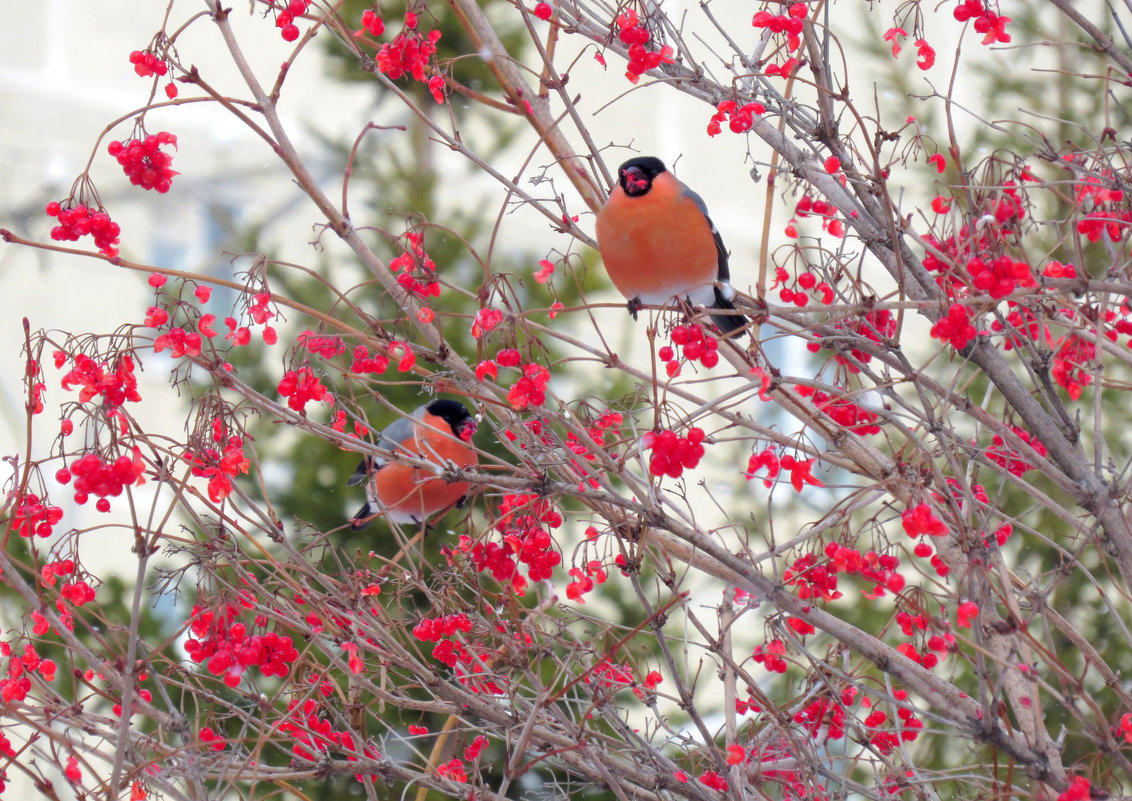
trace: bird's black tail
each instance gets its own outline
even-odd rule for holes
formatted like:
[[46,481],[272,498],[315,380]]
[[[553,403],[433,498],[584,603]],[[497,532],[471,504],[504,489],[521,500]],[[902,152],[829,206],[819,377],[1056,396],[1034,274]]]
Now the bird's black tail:
[[715,302],[709,311],[713,321],[723,335],[728,336],[734,332],[747,326],[751,321],[747,316],[738,313],[730,314],[713,311],[717,309],[724,310],[736,310],[733,302],[725,297],[717,286],[715,292]]
[[356,515],[350,518],[349,522],[352,530],[360,530],[366,528],[380,510],[373,504],[367,501],[361,508]]

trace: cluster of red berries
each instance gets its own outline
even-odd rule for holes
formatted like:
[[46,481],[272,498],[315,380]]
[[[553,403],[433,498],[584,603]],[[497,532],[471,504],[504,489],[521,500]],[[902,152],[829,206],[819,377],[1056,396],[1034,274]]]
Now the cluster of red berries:
[[708,770],[701,774],[697,779],[707,787],[719,793],[726,793],[729,789],[729,784],[725,777],[714,770]]
[[280,29],[280,34],[284,41],[292,42],[298,39],[300,32],[298,26],[294,24],[294,20],[302,17],[307,12],[312,0],[276,0],[271,5],[273,9],[277,10],[275,22],[276,27]]
[[356,374],[365,374],[369,373],[378,374],[384,373],[389,364],[389,359],[381,354],[370,355],[367,347],[363,345],[357,345],[353,352],[353,358],[349,371]]
[[791,53],[800,47],[800,39],[808,9],[804,3],[799,2],[790,5],[785,13],[776,15],[764,10],[756,12],[752,20],[753,27],[769,29],[773,33],[786,33],[788,37],[788,49]]
[[651,451],[649,466],[650,473],[655,476],[667,476],[675,479],[680,477],[685,469],[695,469],[705,452],[703,444],[706,434],[701,428],[691,427],[685,436],[679,436],[671,430],[663,430],[659,432],[647,432],[642,438],[642,445]]
[[472,324],[470,331],[471,335],[475,338],[481,338],[485,333],[489,332],[502,322],[503,315],[500,310],[488,307],[485,307],[478,310]]
[[567,572],[574,580],[567,584],[566,589],[567,598],[584,604],[584,595],[592,591],[596,585],[606,582],[607,575],[600,561],[591,560],[586,563],[585,568],[574,567]]
[[[423,235],[413,232],[407,232],[403,238],[409,243],[405,252],[389,261],[389,268],[394,273],[398,273],[398,283],[410,292],[423,298],[440,296],[440,285],[437,280],[435,263],[423,248]],[[443,85],[443,78],[439,79]]]
[[[850,340],[861,337],[883,346],[883,340],[892,338],[896,334],[898,319],[887,309],[875,309],[847,323],[841,322],[835,324],[836,329],[848,328]],[[853,347],[848,357],[838,352],[834,357],[835,361],[851,373],[856,373],[861,370],[857,363],[866,364],[873,358],[870,353]],[[817,352],[821,347],[820,341],[807,343],[807,349],[812,352]]]
[[63,518],[63,511],[60,507],[47,505],[46,498],[42,499],[36,494],[29,493],[22,496],[17,504],[12,517],[12,527],[20,537],[29,538],[33,536],[48,537],[53,533],[53,526]]
[[[922,70],[930,69],[935,63],[935,51],[925,39],[921,38],[915,41],[914,45],[917,49],[918,59],[915,65]],[[892,54],[894,58],[898,56],[902,49],[901,41],[908,33],[902,28],[893,27],[887,30],[883,36],[884,41],[892,43]]]
[[172,178],[179,173],[171,169],[172,155],[160,149],[166,145],[176,147],[178,137],[168,132],[163,131],[156,134],[147,135],[143,140],[135,138],[126,142],[112,141],[108,147],[108,153],[116,159],[133,185],[140,186],[144,189],[164,193],[169,191]]
[[[816,199],[807,194],[802,197],[796,205],[794,216],[798,218],[805,218],[811,215],[821,217],[823,229],[831,235],[838,238],[843,237],[845,232],[844,223],[838,217],[839,211],[836,206],[821,198]],[[798,234],[795,229],[792,234],[790,229],[793,225],[793,219],[787,230],[787,235],[793,238]]]
[[366,9],[363,13],[361,19],[362,29],[355,32],[355,36],[361,36],[367,33],[372,36],[379,37],[384,34],[385,28],[384,21],[376,7],[375,9]]
[[628,9],[617,16],[618,38],[629,47],[629,62],[627,66],[626,78],[634,84],[638,82],[640,75],[665,63],[674,63],[674,50],[670,45],[663,45],[659,51],[650,51],[644,46],[651,40],[651,33],[640,22],[636,10]]
[[707,132],[709,136],[713,137],[721,133],[721,126],[724,121],[728,121],[728,126],[732,132],[741,133],[748,131],[753,125],[753,116],[764,114],[766,110],[763,104],[756,102],[752,102],[739,107],[737,102],[733,100],[726,100],[719,103],[707,127]]
[[168,348],[174,358],[199,356],[201,352],[202,338],[200,333],[187,333],[183,328],[177,327],[164,334],[159,335],[154,341],[154,352],[159,353]]
[[[40,581],[44,587],[54,587],[57,582],[57,578],[72,574],[75,570],[75,562],[71,559],[66,559],[45,564],[40,570]],[[34,632],[36,635],[45,633],[46,629]],[[33,617],[39,613],[33,612]]]
[[1007,43],[1011,41],[1011,35],[1005,32],[1005,26],[1013,19],[998,14],[986,7],[983,0],[963,0],[953,11],[954,18],[961,23],[974,18],[974,28],[977,33],[984,34],[982,44],[989,45],[997,41]]
[[795,386],[795,390],[803,397],[811,397],[816,407],[822,410],[840,425],[858,435],[866,435],[879,433],[881,429],[876,423],[879,415],[866,409],[843,397],[834,397],[820,390],[805,386]]
[[823,488],[825,483],[811,474],[816,457],[803,460],[789,454],[779,457],[774,452],[775,445],[771,446],[750,456],[744,476],[747,481],[753,480],[757,471],[766,468],[767,474],[763,481],[764,487],[771,488],[783,470],[789,473],[791,486],[800,493],[806,484]]
[[[331,359],[345,352],[346,346],[341,337],[333,336],[317,335],[308,329],[299,333],[296,338],[297,344],[311,352],[315,353],[325,359]],[[368,355],[368,350],[363,348],[363,357]]]
[[223,675],[225,684],[232,688],[240,683],[243,672],[250,666],[258,667],[264,676],[287,676],[291,664],[300,656],[290,637],[271,632],[248,636],[247,625],[237,620],[238,608],[230,603],[214,610],[193,606],[190,627],[191,636],[185,642],[185,651],[195,663],[206,662],[208,672],[217,676]]
[[412,76],[417,81],[424,82],[427,64],[436,51],[436,43],[441,37],[441,31],[437,29],[423,35],[416,30],[418,20],[416,13],[408,12],[405,18],[405,30],[398,34],[393,41],[385,44],[378,53],[376,59],[379,70],[392,80],[396,80],[407,74]]
[[[498,371],[500,366],[508,367],[517,366],[521,363],[521,353],[516,349],[507,348],[499,351],[495,359],[482,360],[476,367],[477,380],[483,381],[490,377],[493,381],[498,378]],[[473,336],[478,336],[474,327],[473,328]]]
[[946,315],[939,318],[930,331],[932,337],[951,344],[957,350],[963,350],[978,334],[977,330],[972,323],[970,310],[962,304],[956,303],[950,306]]
[[857,549],[830,542],[823,550],[828,561],[818,564],[816,554],[807,554],[796,560],[792,567],[783,572],[786,585],[797,587],[797,596],[804,600],[812,599],[833,600],[841,597],[842,593],[837,589],[839,574],[858,575],[873,583],[872,589],[864,594],[866,598],[882,597],[887,592],[897,593],[904,587],[905,581],[902,575],[897,572],[899,560],[896,556],[879,554],[872,550],[862,553]]
[[842,597],[843,593],[838,590],[838,571],[835,566],[817,562],[817,554],[807,553],[795,560],[795,562],[783,572],[783,583],[787,586],[795,586],[797,597],[803,600],[818,599],[829,601]]
[[[532,363],[522,366],[522,374],[511,387],[506,398],[514,410],[521,411],[531,406],[540,406],[544,404],[546,399],[546,390],[551,376],[549,369],[544,366]],[[499,358],[499,363],[504,364],[502,352]]]
[[1076,231],[1092,242],[1098,242],[1105,233],[1112,242],[1119,242],[1123,237],[1125,231],[1132,222],[1132,213],[1123,208],[1125,194],[1123,190],[1112,188],[1118,182],[1111,170],[1105,168],[1100,170],[1100,176],[1084,175],[1075,186],[1075,197],[1078,207],[1087,211],[1086,216],[1077,222]]
[[45,210],[47,215],[58,219],[58,225],[52,228],[50,235],[54,241],[77,241],[82,236],[89,235],[93,236],[95,245],[104,256],[113,257],[118,255],[120,228],[102,208],[95,210],[81,203],[65,208],[61,203],[53,201],[48,203]]
[[198,733],[198,737],[201,742],[208,744],[211,749],[215,751],[223,751],[226,746],[226,741],[223,735],[217,733],[211,727],[205,726],[200,729]]
[[1008,351],[1022,347],[1023,338],[1050,347],[1054,344],[1051,330],[1045,319],[1039,319],[1035,312],[1025,307],[1017,306],[1007,314],[1004,321],[996,319],[992,322],[991,330],[996,333],[1007,332],[1003,342],[1003,350]]
[[926,503],[921,503],[915,507],[908,508],[902,514],[902,526],[909,537],[916,538],[924,535],[931,536],[946,536],[949,530],[946,524],[935,515],[930,505]]
[[520,574],[516,560],[528,566],[528,575],[531,581],[550,579],[554,569],[561,561],[561,555],[554,546],[550,531],[560,526],[563,521],[562,515],[549,501],[532,494],[506,494],[499,504],[499,519],[496,525],[503,542],[474,541],[465,535],[460,536],[456,552],[467,554],[476,570],[490,572],[497,582],[510,584],[515,595],[524,596],[528,579]]
[[218,448],[206,448],[196,453],[188,450],[184,455],[185,461],[192,465],[191,471],[194,476],[208,478],[208,494],[211,501],[219,502],[225,499],[232,491],[232,479],[238,475],[247,473],[251,463],[244,452],[244,441],[241,436],[231,435],[224,444],[222,453]]
[[412,631],[414,637],[423,642],[438,642],[442,639],[454,636],[458,633],[466,633],[472,631],[473,625],[469,617],[463,613],[456,613],[435,618],[422,618],[414,627]]
[[1051,374],[1055,381],[1066,390],[1071,399],[1077,400],[1085,387],[1092,383],[1093,376],[1088,366],[1096,357],[1096,343],[1091,339],[1071,334],[1060,343],[1055,353],[1054,364]]
[[872,550],[862,553],[857,549],[830,542],[825,547],[825,554],[829,560],[828,566],[830,570],[849,575],[858,575],[874,583],[873,589],[864,594],[867,599],[882,597],[886,590],[894,594],[899,593],[905,585],[905,578],[897,571],[900,565],[899,557],[889,554],[879,554]]
[[[991,199],[975,212],[978,222],[973,225],[964,225],[954,234],[939,239],[929,234],[924,237],[928,245],[923,261],[925,268],[938,273],[937,284],[946,289],[951,297],[967,294],[967,287],[952,265],[968,264],[975,256],[989,260],[997,258],[995,254],[1001,253],[1004,234],[1013,230],[1026,216],[1024,198],[1015,182],[1008,180],[1003,182],[1001,193]],[[1025,276],[1019,274],[1018,279],[1025,286],[1033,285],[1027,268]],[[980,273],[986,269],[976,264],[973,271],[968,267],[969,274]],[[1002,277],[1011,277],[1016,268],[1011,266]],[[944,163],[941,154],[935,154],[940,157],[938,163],[941,168]],[[935,256],[936,251],[945,254],[945,259]]]
[[135,448],[132,456],[122,455],[112,462],[103,463],[97,455],[89,452],[72,464],[70,469],[62,468],[56,473],[56,480],[61,484],[68,484],[74,475],[74,499],[77,504],[85,504],[92,493],[99,499],[95,507],[101,512],[108,512],[110,508],[109,497],[116,497],[121,494],[125,486],[133,484],[138,485],[144,482],[143,475],[145,466],[139,449]]
[[435,619],[423,618],[413,629],[413,636],[424,642],[437,642],[430,655],[437,660],[456,670],[457,677],[460,682],[474,691],[495,695],[503,694],[504,690],[499,684],[483,675],[486,671],[482,656],[476,651],[474,646],[470,648],[463,643],[453,639],[457,634],[470,632],[473,624],[464,613],[456,613]]
[[480,572],[490,572],[493,578],[501,584],[511,582],[512,590],[518,595],[524,595],[527,581],[516,569],[516,564],[509,549],[500,543],[492,541],[488,542],[476,541],[465,535],[459,535],[456,551],[467,554],[476,570]]
[[[811,296],[810,292],[821,293],[820,302],[824,305],[830,305],[834,298],[834,292],[831,286],[825,281],[819,283],[815,274],[808,270],[801,272],[793,282],[795,289],[788,285],[791,281],[791,275],[785,267],[776,267],[775,272],[776,281],[772,288],[782,285],[779,296],[783,303],[792,303],[800,308],[807,306]],[[798,235],[795,229],[793,236]]]
[[561,555],[554,547],[550,531],[561,526],[563,519],[561,514],[549,501],[534,494],[505,494],[499,505],[500,518],[496,526],[505,544],[528,569],[528,575],[531,581],[539,581],[551,578],[554,567],[561,562]]
[[[923,723],[906,704],[902,703],[897,709],[897,716],[900,721],[899,733],[892,731],[876,731],[870,736],[869,742],[883,754],[889,754],[896,748],[900,741],[911,742],[917,739],[923,727]],[[880,710],[875,709],[864,719],[864,725],[869,728],[876,729],[888,720],[888,715]],[[906,690],[895,690],[893,696],[899,702],[906,702],[908,695]],[[934,654],[929,654],[923,658],[925,667],[934,667],[937,661]],[[870,707],[870,700],[865,697],[862,701],[862,707],[866,708]],[[901,646],[911,646],[906,643]],[[931,661],[931,666],[925,663]]]
[[[118,408],[126,402],[141,402],[141,397],[137,390],[137,380],[134,370],[134,360],[129,356],[123,356],[116,367],[112,372],[107,364],[100,364],[89,356],[80,353],[75,356],[72,369],[62,378],[61,385],[64,390],[70,390],[80,385],[79,401],[83,403],[100,396],[106,409],[111,410]],[[56,353],[56,366],[61,367],[66,357],[62,351]]]
[[130,63],[133,64],[135,73],[140,77],[159,76],[165,76],[168,70],[168,67],[165,61],[161,59],[153,52],[135,50],[130,53],[129,58]]
[[985,261],[977,256],[967,262],[966,268],[971,277],[975,289],[986,292],[996,301],[1010,294],[1019,286],[1026,287],[1036,286],[1036,281],[1029,267],[1025,262],[1016,261],[1005,254],[996,258]]
[[[987,458],[999,465],[1015,476],[1020,476],[1033,469],[1034,465],[1024,460],[1018,452],[1007,445],[1001,436],[996,434],[993,438],[992,445],[986,452]],[[1043,457],[1048,456],[1048,451],[1042,442],[1035,436],[1016,426],[1011,426],[1014,433],[1024,442],[1031,446],[1036,453]]]
[[[706,333],[697,325],[677,325],[671,331],[672,344],[681,348],[681,357],[691,363],[699,362],[704,368],[712,368],[719,363],[718,346],[718,339]],[[674,377],[680,374],[681,364],[673,347],[665,345],[659,349],[658,356],[666,365],[666,372],[669,377]]]
[[766,669],[772,672],[785,673],[788,665],[784,657],[786,650],[786,644],[780,639],[775,639],[765,645],[759,645],[754,648],[753,655],[753,660],[764,665]]
[[289,407],[298,412],[303,412],[307,403],[313,401],[326,401],[332,406],[334,402],[334,398],[309,367],[304,366],[297,370],[287,370],[277,387],[279,394],[287,398]]
[[628,687],[636,683],[632,666],[628,664],[618,664],[611,662],[608,658],[604,658],[584,675],[583,681],[587,684],[596,683],[605,688],[615,690]]
[[[335,731],[330,721],[318,716],[319,706],[315,700],[309,699],[303,702],[291,701],[288,707],[289,715],[279,726],[279,732],[289,734],[294,741],[291,751],[298,759],[318,765],[329,758],[325,756],[335,752],[343,754],[348,761],[357,761],[361,758],[376,761],[381,759],[381,753],[370,745],[358,746],[351,731]],[[372,774],[355,774],[355,779],[360,782],[378,778]]]
[[1086,777],[1082,776],[1076,776],[1071,779],[1068,789],[1058,795],[1057,801],[1088,801],[1092,797],[1090,780]]
[[[568,432],[566,443],[566,448],[581,459],[572,459],[569,464],[581,478],[580,486],[588,485],[595,489],[601,485],[598,479],[592,476],[586,462],[596,462],[597,458],[596,454],[589,450],[588,446],[579,441],[574,432]],[[623,414],[608,411],[587,427],[587,434],[599,448],[606,448],[608,434],[617,432],[623,420]],[[554,447],[553,441],[548,437],[543,437],[545,444]],[[514,436],[509,430],[508,436]]]
[[794,722],[800,724],[811,738],[818,738],[836,740],[845,737],[846,710],[853,706],[858,692],[857,688],[849,687],[841,692],[840,699],[827,694],[821,695],[793,716]]
[[[24,700],[30,690],[29,674],[34,671],[39,672],[46,681],[53,681],[56,675],[57,665],[53,660],[40,657],[32,643],[25,643],[23,655],[13,654],[11,644],[3,642],[0,653],[9,658],[7,668],[8,678],[0,683],[0,695],[5,703]],[[10,743],[5,739],[2,744],[7,750],[6,756],[16,756],[11,752]]]

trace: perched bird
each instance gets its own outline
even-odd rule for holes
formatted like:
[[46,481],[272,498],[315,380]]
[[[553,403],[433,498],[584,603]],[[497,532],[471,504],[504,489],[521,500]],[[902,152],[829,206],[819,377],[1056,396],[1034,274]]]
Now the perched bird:
[[[448,482],[429,469],[410,466],[397,461],[366,457],[349,480],[349,486],[366,483],[366,503],[350,522],[354,530],[363,529],[376,515],[381,514],[392,523],[420,525],[450,509],[467,495],[469,484],[465,482]],[[478,457],[470,441],[478,428],[467,407],[459,401],[441,399],[421,406],[408,418],[403,418],[387,427],[381,434],[378,445],[392,452],[442,465],[450,462],[459,468],[478,464]]]
[[[734,290],[729,281],[728,253],[701,197],[669,173],[662,161],[654,157],[637,157],[624,162],[618,169],[618,184],[597,216],[596,231],[601,255],[611,281],[627,299],[630,312],[635,317],[642,304],[663,305],[675,298],[687,298],[690,302],[713,309],[733,311]],[[722,333],[727,335],[745,326],[749,320],[741,314],[712,311],[710,315]]]

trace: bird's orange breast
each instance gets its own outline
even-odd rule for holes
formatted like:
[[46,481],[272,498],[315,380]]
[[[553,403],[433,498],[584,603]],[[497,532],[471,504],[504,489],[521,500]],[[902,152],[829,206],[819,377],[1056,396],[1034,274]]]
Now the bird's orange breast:
[[695,288],[713,284],[717,277],[718,253],[708,220],[693,200],[685,195],[679,182],[668,173],[663,173],[655,178],[649,192],[639,197],[629,197],[618,185],[597,217],[596,231],[603,262],[611,281],[627,299],[639,298],[643,303],[662,304],[674,296],[683,296]]
[[[374,476],[376,494],[387,511],[397,516],[406,515],[422,520],[447,510],[469,492],[469,482],[448,482],[431,471],[394,462],[378,470]],[[401,447],[411,455],[440,465],[450,462],[461,468],[478,464],[478,457],[473,447],[454,436],[428,427],[448,427],[444,420],[426,414],[425,425],[417,425],[417,436],[402,443]]]

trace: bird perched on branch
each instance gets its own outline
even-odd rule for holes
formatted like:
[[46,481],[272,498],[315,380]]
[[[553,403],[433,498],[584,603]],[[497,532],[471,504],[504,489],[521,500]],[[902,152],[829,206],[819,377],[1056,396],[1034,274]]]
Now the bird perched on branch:
[[471,441],[477,427],[468,408],[462,402],[443,399],[419,406],[410,417],[397,420],[381,433],[378,445],[394,454],[392,459],[385,460],[371,456],[364,459],[347,483],[352,487],[365,482],[367,502],[350,521],[354,530],[362,529],[378,514],[393,523],[421,525],[449,510],[467,495],[469,483],[444,481],[435,471],[398,462],[396,454],[431,462],[441,467],[450,462],[460,468],[476,465],[479,460]]
[[662,161],[654,157],[637,157],[624,162],[618,169],[618,182],[597,217],[596,232],[602,258],[611,281],[627,299],[630,312],[634,317],[643,304],[664,305],[676,297],[710,308],[712,319],[725,336],[740,329],[749,322],[746,317],[733,311],[734,290],[729,281],[728,253],[701,197],[669,173]]

